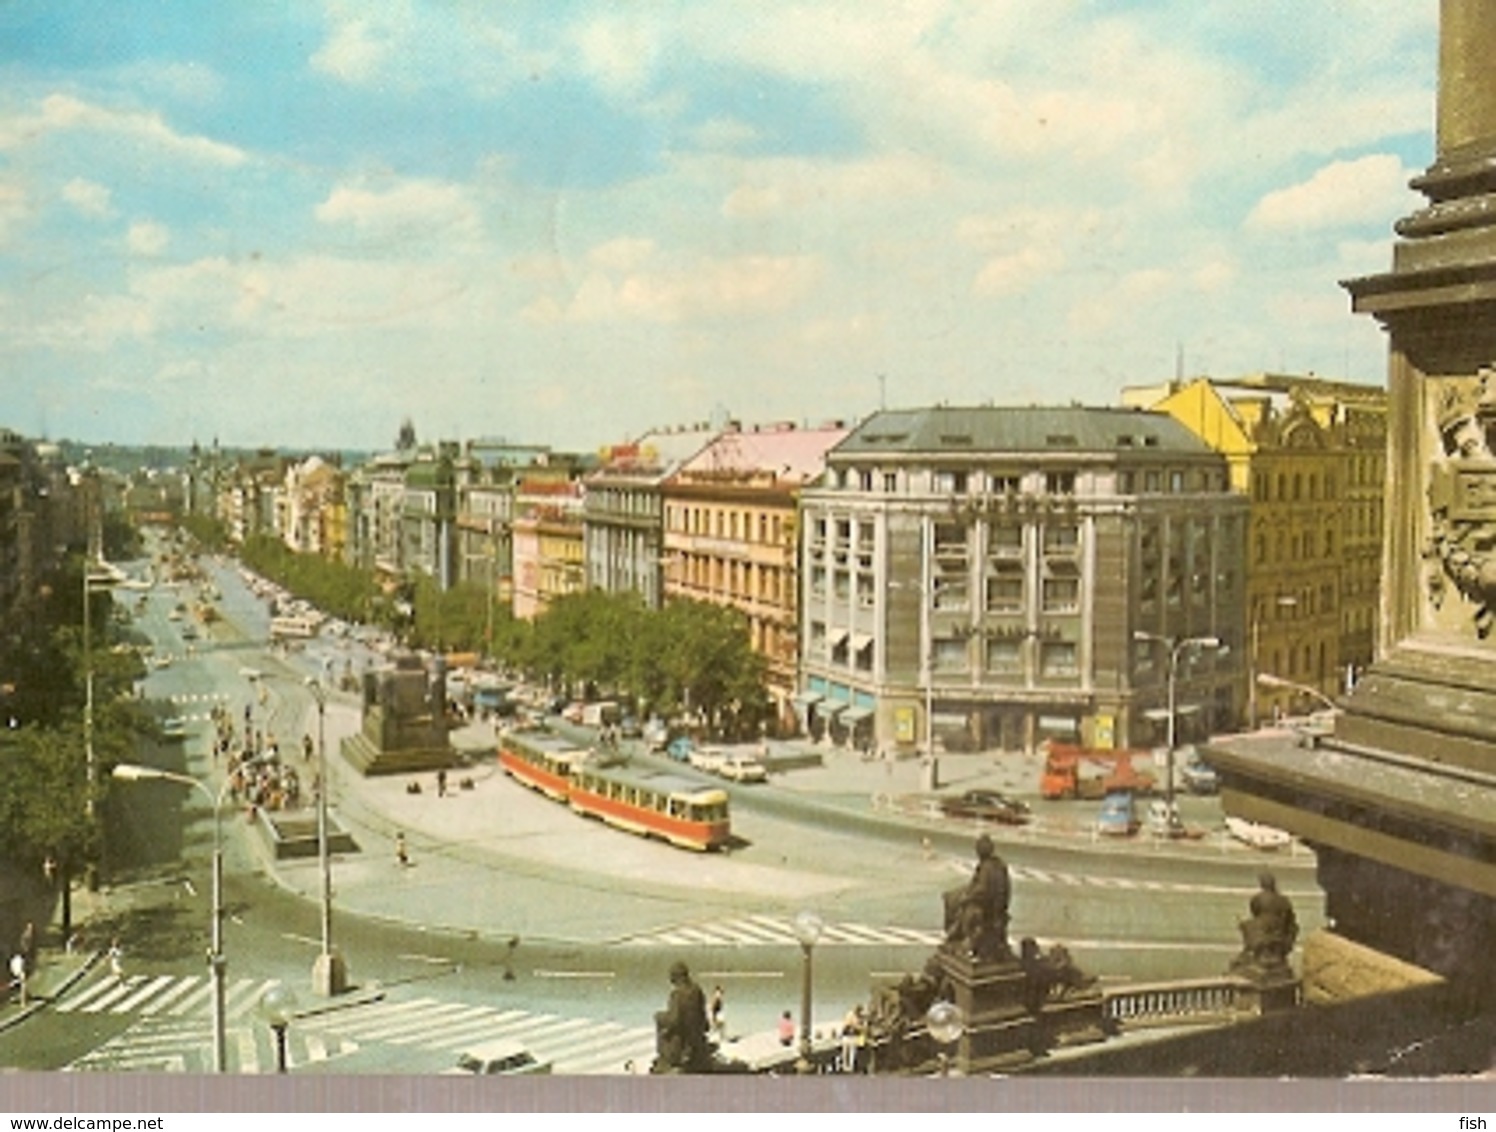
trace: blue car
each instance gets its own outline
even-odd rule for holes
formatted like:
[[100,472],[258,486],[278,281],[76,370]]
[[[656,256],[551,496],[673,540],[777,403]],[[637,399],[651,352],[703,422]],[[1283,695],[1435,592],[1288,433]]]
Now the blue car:
[[1098,816],[1096,829],[1099,834],[1110,836],[1130,836],[1137,832],[1139,825],[1133,795],[1129,792],[1113,792],[1104,797]]
[[679,736],[668,743],[665,749],[671,759],[682,762],[687,762],[695,749],[695,744],[688,736]]

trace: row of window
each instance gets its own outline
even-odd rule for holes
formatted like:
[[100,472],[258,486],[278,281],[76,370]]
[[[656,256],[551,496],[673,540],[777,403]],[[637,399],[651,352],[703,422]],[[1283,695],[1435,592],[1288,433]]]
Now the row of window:
[[[938,494],[963,496],[1060,495],[1075,495],[1081,477],[1076,470],[1029,471],[1019,470],[993,472],[947,469],[880,470],[869,468],[833,468],[828,474],[828,482],[833,489],[886,494]],[[1117,470],[1114,475],[1093,475],[1092,488],[1099,493],[1111,488],[1120,495],[1226,491],[1226,474],[1218,469],[1187,469],[1153,468],[1141,470]]]
[[777,546],[782,544],[786,535],[793,531],[793,526],[782,514],[709,505],[670,504],[666,508],[666,526],[669,531],[685,534]]

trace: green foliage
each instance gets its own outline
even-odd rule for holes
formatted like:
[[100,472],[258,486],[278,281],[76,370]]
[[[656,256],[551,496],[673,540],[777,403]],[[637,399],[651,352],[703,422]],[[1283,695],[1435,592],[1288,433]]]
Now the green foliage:
[[225,523],[212,516],[196,513],[187,513],[180,518],[180,525],[186,533],[202,547],[212,552],[222,551],[229,545],[228,529]]
[[257,535],[246,540],[239,554],[247,566],[334,617],[349,621],[368,622],[382,603],[382,595],[371,572],[314,554],[298,554],[273,536]]

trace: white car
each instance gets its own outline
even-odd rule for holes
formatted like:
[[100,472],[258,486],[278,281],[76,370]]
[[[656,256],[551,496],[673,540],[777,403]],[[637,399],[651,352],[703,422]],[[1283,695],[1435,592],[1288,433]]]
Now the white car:
[[721,747],[706,746],[692,749],[688,757],[688,764],[695,769],[714,774],[720,773],[727,754]]
[[455,1066],[443,1071],[444,1074],[480,1076],[493,1075],[530,1075],[549,1074],[553,1071],[551,1062],[539,1062],[530,1051],[517,1041],[509,1040],[498,1040],[473,1047],[460,1055]]
[[1226,829],[1231,836],[1254,848],[1265,850],[1274,850],[1286,847],[1293,841],[1291,835],[1284,830],[1234,817],[1226,817],[1225,822]]
[[722,777],[741,783],[765,782],[768,776],[766,767],[756,754],[748,752],[727,752],[723,756],[717,771]]

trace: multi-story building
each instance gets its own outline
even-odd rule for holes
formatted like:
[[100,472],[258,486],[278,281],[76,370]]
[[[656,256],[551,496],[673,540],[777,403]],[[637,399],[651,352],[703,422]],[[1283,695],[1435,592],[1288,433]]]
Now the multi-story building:
[[660,608],[664,591],[664,510],[662,483],[717,435],[720,429],[683,428],[648,433],[634,442],[604,449],[599,468],[588,475],[584,500],[585,567],[588,587],[614,593],[638,593],[648,608]]
[[[804,600],[801,624],[801,723],[812,734],[840,742],[900,749],[1032,749],[1047,737],[1099,747],[1152,745],[1168,734],[1168,703],[1175,702],[1179,738],[1235,722],[1242,689],[1244,499],[1230,493],[1225,460],[1167,415],[1103,408],[936,408],[876,413],[828,453],[826,481],[802,494]],[[1203,638],[1225,647],[1183,645]]]
[[1260,374],[1233,379],[1202,379],[1124,390],[1124,402],[1168,413],[1227,458],[1233,489],[1251,499],[1246,564],[1250,678],[1248,721],[1251,725],[1280,712],[1313,709],[1346,689],[1373,657],[1380,597],[1382,497],[1386,466],[1386,392],[1382,388],[1294,375]]
[[315,454],[302,461],[289,464],[286,469],[283,490],[279,498],[278,527],[282,540],[293,551],[341,559],[345,548],[345,508],[342,472]]
[[455,556],[457,503],[458,457],[455,445],[441,444],[432,449],[421,449],[405,468],[401,508],[401,565],[406,574],[418,573],[432,579],[440,590],[448,590],[456,580]]
[[570,478],[527,478],[517,483],[514,502],[513,539],[514,566],[512,612],[517,619],[530,620],[545,612],[558,597],[582,590],[584,582],[582,502],[583,490],[580,482]]
[[781,729],[793,725],[799,615],[797,513],[801,491],[823,475],[826,452],[848,435],[843,425],[803,429],[787,424],[751,430],[729,428],[663,481],[665,599],[688,598],[739,608],[748,618],[751,647],[765,658],[769,693]]
[[405,572],[403,522],[406,468],[414,461],[414,450],[401,450],[375,457],[351,473],[346,484],[348,547],[346,558],[350,565],[373,572],[387,579],[401,578]]

